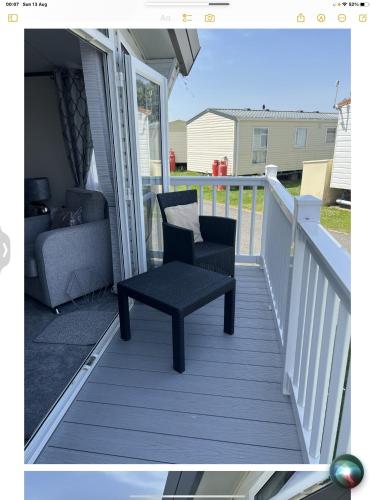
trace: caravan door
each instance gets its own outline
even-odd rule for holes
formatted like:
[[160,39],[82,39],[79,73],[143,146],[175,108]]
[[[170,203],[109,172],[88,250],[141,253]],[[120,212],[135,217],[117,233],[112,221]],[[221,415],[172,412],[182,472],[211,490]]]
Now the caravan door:
[[132,166],[138,262],[139,272],[143,272],[152,268],[161,263],[162,251],[162,230],[161,219],[156,196],[158,192],[167,191],[169,186],[168,151],[167,81],[165,77],[134,57],[126,55],[126,76],[129,104],[130,135],[132,155]]

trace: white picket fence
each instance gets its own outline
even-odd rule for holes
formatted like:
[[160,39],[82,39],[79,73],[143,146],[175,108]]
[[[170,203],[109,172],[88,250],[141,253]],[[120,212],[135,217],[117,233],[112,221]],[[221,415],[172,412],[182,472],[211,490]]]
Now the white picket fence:
[[[198,187],[200,214],[204,209],[204,186],[211,186],[210,213],[217,215],[217,189],[219,185],[224,186],[224,216],[236,214],[237,223],[236,262],[256,263],[263,266],[270,291],[285,358],[283,387],[284,393],[291,396],[298,422],[301,439],[304,446],[305,460],[311,463],[330,463],[335,455],[348,451],[350,444],[350,307],[351,298],[350,277],[350,256],[320,224],[321,201],[311,196],[292,197],[277,179],[277,166],[267,166],[265,176],[253,177],[184,177],[178,176],[170,178],[171,189]],[[257,194],[259,186],[264,189],[264,201],[260,252],[255,252],[255,225]],[[253,192],[250,212],[244,217],[243,200],[245,187]],[[230,189],[233,185],[238,188],[238,205],[234,209],[230,203]],[[245,252],[242,236],[246,233],[248,239]]]

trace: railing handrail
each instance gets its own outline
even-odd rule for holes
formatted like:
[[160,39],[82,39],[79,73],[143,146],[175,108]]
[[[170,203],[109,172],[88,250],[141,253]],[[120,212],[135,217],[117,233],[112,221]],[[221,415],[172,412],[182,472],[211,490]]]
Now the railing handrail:
[[305,221],[300,221],[296,223],[308,241],[310,249],[318,260],[320,265],[323,267],[326,273],[331,279],[331,284],[340,298],[345,302],[350,312],[351,288],[351,274],[350,255],[331,235],[320,223]]
[[170,176],[170,185],[204,185],[245,186],[264,186],[266,181],[266,176]]
[[[313,196],[289,197],[277,179],[277,166],[270,166],[266,168],[267,177],[266,186],[264,228],[268,237],[263,254],[266,272],[277,318],[280,335],[284,342],[285,356],[283,392],[291,396],[304,445],[303,451],[306,459],[312,463],[328,463],[334,458],[336,439],[341,437],[340,452],[347,452],[347,442],[342,434],[348,431],[350,417],[350,401],[345,390],[350,344],[350,256],[321,224],[321,200]],[[274,250],[272,236],[274,232],[278,237],[278,252]],[[291,256],[289,274],[286,278],[285,267],[288,255]],[[276,267],[281,266],[284,270],[284,274]],[[287,218],[289,226],[284,224]]]
[[280,206],[288,219],[292,222],[293,218],[294,208],[294,198],[281,183],[278,179],[274,178],[266,177],[266,180],[271,191],[274,195]]
[[[299,220],[295,221],[297,226],[302,232],[306,238],[312,251],[328,275],[332,280],[332,284],[338,294],[346,303],[350,311],[351,282],[350,261],[350,255],[332,236],[322,225],[320,221]],[[294,207],[295,199],[276,178],[266,176],[266,181],[271,191],[280,207],[291,222],[294,220]]]

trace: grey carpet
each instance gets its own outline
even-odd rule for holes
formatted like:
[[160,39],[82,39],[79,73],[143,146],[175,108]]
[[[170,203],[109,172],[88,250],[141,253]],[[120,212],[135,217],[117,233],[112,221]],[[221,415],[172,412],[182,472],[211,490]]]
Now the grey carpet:
[[[48,412],[92,350],[93,345],[77,345],[37,342],[33,342],[50,323],[57,319],[52,310],[30,297],[25,296],[25,441],[29,438],[38,425]],[[97,295],[94,300],[87,301],[87,298],[77,299],[76,304],[68,303],[60,307],[62,317],[78,310],[95,311],[104,311],[111,314],[113,320],[118,311],[117,304],[117,296],[110,293]],[[96,340],[97,342],[104,332],[100,331]]]
[[56,316],[52,322],[47,325],[40,335],[35,338],[34,342],[53,344],[79,345],[83,346],[94,345],[100,337],[107,329],[114,318],[112,312],[104,311],[82,310],[76,311]]

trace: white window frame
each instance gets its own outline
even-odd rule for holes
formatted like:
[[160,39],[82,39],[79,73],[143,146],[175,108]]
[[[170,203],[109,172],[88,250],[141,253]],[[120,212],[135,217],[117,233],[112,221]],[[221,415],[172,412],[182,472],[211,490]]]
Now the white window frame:
[[160,102],[161,114],[160,118],[161,136],[162,183],[163,192],[167,192],[169,187],[168,137],[168,98],[167,81],[165,77],[137,58],[128,54],[125,58],[127,75],[127,82],[128,96],[130,107],[133,111],[129,113],[130,130],[129,128],[131,150],[138,153],[132,157],[132,172],[135,183],[134,197],[138,220],[136,222],[137,244],[138,260],[139,272],[147,272],[147,266],[146,248],[145,237],[145,226],[143,208],[143,199],[142,180],[139,169],[139,163],[140,151],[138,125],[137,123],[138,107],[136,98],[137,94],[136,79],[137,75],[143,76],[160,87]]
[[[296,127],[295,130],[294,143],[294,147],[298,149],[302,149],[306,148],[307,142],[308,128],[306,127]],[[305,140],[303,145],[299,145],[297,142],[298,131],[300,130],[305,130]]]
[[[252,141],[251,162],[252,165],[261,165],[266,164],[267,160],[268,149],[269,137],[269,128],[267,127],[263,127],[259,126],[257,127],[253,127]],[[258,130],[267,130],[267,146],[265,147],[260,147],[256,148],[254,147],[255,141],[255,131]],[[254,152],[258,152],[260,151],[264,151],[266,152],[265,157],[265,161],[263,162],[254,162],[253,156]]]
[[[332,126],[330,127],[326,127],[326,132],[325,143],[328,144],[335,144],[336,140],[337,131],[337,127],[336,126]],[[328,142],[328,131],[333,129],[335,130],[335,134],[334,139],[332,142]]]

